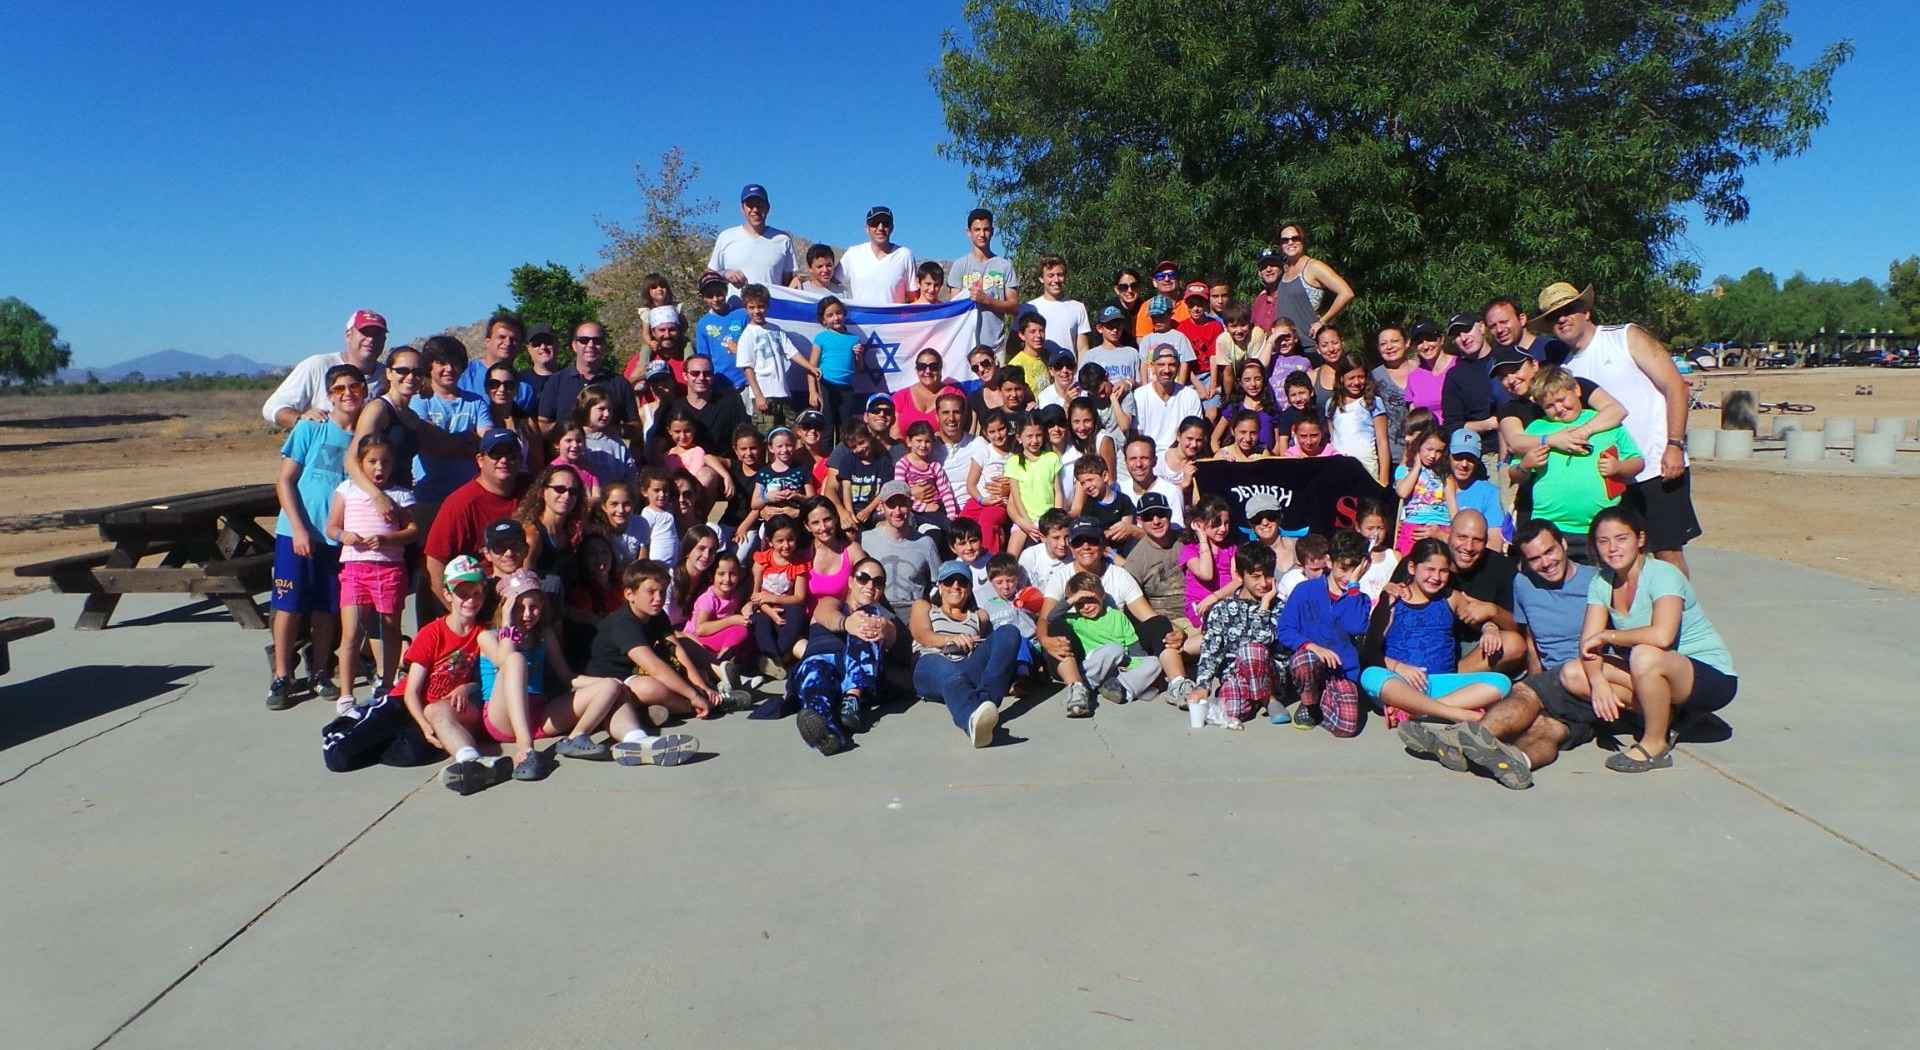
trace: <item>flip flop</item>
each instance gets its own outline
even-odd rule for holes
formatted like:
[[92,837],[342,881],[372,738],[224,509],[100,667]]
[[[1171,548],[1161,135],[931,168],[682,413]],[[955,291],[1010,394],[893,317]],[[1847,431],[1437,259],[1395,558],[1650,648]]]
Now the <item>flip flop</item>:
[[[1643,746],[1637,742],[1611,756],[1606,760],[1605,765],[1609,770],[1626,773],[1642,773],[1663,768],[1669,768],[1673,765],[1672,750],[1668,750],[1656,757],[1649,757]],[[1642,758],[1631,757],[1636,751]]]

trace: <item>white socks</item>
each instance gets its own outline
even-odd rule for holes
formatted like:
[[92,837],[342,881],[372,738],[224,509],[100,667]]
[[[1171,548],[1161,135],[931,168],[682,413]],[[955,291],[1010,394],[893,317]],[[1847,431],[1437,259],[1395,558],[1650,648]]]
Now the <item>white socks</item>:
[[454,761],[459,762],[478,761],[481,756],[479,751],[470,745],[459,749],[454,756]]
[[625,734],[621,739],[621,743],[636,744],[644,743],[654,738],[653,735],[642,729],[635,729]]

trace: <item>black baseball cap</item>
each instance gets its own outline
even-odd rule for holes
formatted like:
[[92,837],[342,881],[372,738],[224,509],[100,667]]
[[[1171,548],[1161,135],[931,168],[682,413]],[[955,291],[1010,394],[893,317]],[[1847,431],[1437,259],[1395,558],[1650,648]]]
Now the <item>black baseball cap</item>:
[[503,551],[517,546],[524,547],[527,543],[525,532],[518,522],[510,518],[502,518],[494,521],[487,526],[483,534],[485,547],[490,550]]
[[1421,317],[1416,319],[1410,327],[1407,334],[1411,340],[1417,342],[1430,339],[1439,339],[1442,335],[1441,331],[1431,318]]
[[1284,263],[1284,256],[1277,247],[1269,246],[1261,250],[1256,261],[1261,265],[1267,265],[1271,264],[1278,265]]
[[1106,536],[1104,528],[1095,520],[1083,517],[1075,520],[1070,526],[1069,541],[1090,538],[1097,539],[1104,543]]
[[1525,362],[1537,360],[1517,347],[1497,347],[1493,352],[1489,370],[1490,376],[1497,377],[1507,370],[1520,368]]
[[1144,517],[1155,514],[1165,515],[1171,517],[1172,512],[1169,502],[1163,494],[1156,492],[1148,492],[1135,499],[1137,517]]
[[551,325],[542,322],[532,325],[529,329],[525,341],[530,345],[538,343],[557,343],[557,336]]
[[1465,331],[1473,329],[1480,319],[1474,314],[1467,312],[1455,313],[1449,320],[1446,329],[1447,334],[1451,334],[1456,331]]
[[482,454],[489,455],[503,451],[520,452],[522,447],[519,438],[512,430],[497,429],[488,432],[480,439],[479,450]]
[[894,216],[890,208],[884,205],[875,205],[867,210],[865,221],[870,226],[880,219],[884,219],[890,224],[894,223]]

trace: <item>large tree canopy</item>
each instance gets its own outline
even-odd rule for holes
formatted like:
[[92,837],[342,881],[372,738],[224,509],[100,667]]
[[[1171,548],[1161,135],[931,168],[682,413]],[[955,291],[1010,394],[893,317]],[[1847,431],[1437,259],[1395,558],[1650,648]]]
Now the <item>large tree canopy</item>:
[[1715,223],[1744,219],[1743,172],[1754,161],[1802,152],[1825,120],[1831,79],[1852,48],[1837,42],[1805,68],[1786,61],[1785,3],[1773,0],[1509,0],[1500,4],[1423,0],[1115,0],[1103,4],[1010,0],[968,0],[969,40],[953,39],[934,76],[951,135],[942,152],[963,162],[1022,255],[1055,250],[1077,265],[1072,289],[1085,298],[1104,296],[1108,267],[1175,256],[1194,269],[1213,268],[1250,289],[1256,253],[1286,218],[1307,223],[1311,252],[1347,274],[1359,293],[1346,328],[1477,304],[1495,292],[1530,294],[1554,278],[1599,285],[1607,311],[1632,313],[1655,306],[1690,204]]
[[31,385],[67,366],[71,357],[68,345],[60,340],[57,328],[35,309],[17,297],[0,298],[0,383],[22,382]]

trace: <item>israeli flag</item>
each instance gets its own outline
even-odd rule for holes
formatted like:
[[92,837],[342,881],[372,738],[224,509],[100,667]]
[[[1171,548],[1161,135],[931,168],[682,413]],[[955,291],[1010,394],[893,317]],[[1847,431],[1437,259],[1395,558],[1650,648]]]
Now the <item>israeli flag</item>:
[[[896,390],[914,383],[913,361],[923,349],[933,348],[943,356],[945,378],[956,383],[974,378],[966,361],[978,326],[977,305],[970,299],[920,305],[860,305],[846,302],[848,331],[860,337],[861,348],[855,371],[854,388],[863,392]],[[794,352],[804,357],[811,354],[813,337],[824,329],[818,321],[818,303],[830,293],[771,286],[768,318],[786,334]],[[789,373],[789,389],[805,392],[804,372],[794,369]]]

